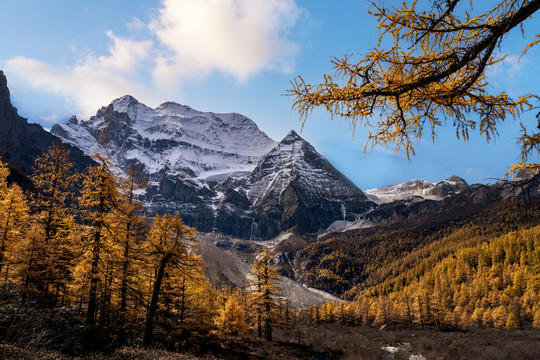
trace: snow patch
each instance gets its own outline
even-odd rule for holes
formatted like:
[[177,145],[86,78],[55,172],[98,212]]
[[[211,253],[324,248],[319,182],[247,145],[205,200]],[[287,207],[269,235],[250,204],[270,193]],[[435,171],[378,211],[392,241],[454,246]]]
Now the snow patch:
[[[155,181],[161,178],[160,172],[164,170],[171,176],[180,176],[195,177],[202,180],[210,178],[225,178],[230,174],[251,172],[262,157],[277,144],[258,128],[252,120],[240,114],[220,114],[200,112],[187,106],[169,102],[162,104],[157,108],[153,109],[139,102],[131,96],[127,95],[113,101],[108,107],[104,107],[88,120],[56,126],[55,134],[89,155],[95,152],[105,153],[117,159],[121,168],[127,161],[134,160],[143,165],[151,180]],[[116,137],[111,132],[116,130]],[[115,113],[128,114],[120,116]]]
[[317,237],[321,237],[335,232],[343,232],[356,229],[367,228],[374,226],[374,223],[368,220],[362,219],[358,219],[354,221],[337,220],[333,223],[321,234]]

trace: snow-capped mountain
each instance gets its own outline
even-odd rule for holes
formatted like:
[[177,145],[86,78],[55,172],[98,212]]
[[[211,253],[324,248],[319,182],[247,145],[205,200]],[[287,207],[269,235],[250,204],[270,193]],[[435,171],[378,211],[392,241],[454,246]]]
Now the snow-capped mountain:
[[152,183],[158,185],[165,169],[168,176],[178,176],[193,179],[220,178],[236,172],[249,172],[254,168],[258,160],[276,144],[258,128],[252,120],[239,114],[220,114],[200,112],[183,105],[167,102],[154,109],[140,103],[132,96],[125,96],[113,101],[109,106],[100,108],[96,115],[85,121],[79,121],[74,117],[65,125],[54,125],[51,132],[90,155],[95,152],[105,153],[110,156],[120,168],[125,168],[131,161],[149,176]]
[[364,212],[373,205],[361,190],[335,168],[307,142],[292,130],[283,140],[262,159],[253,171],[245,184],[247,198],[250,200],[256,213],[267,214],[267,220],[264,225],[269,227],[276,226],[276,236],[281,231],[296,225],[302,233],[316,233],[325,229],[336,220],[355,219],[357,215]]
[[131,96],[124,96],[103,107],[90,119],[80,121],[73,116],[65,125],[54,125],[50,132],[90,155],[95,152],[108,154],[120,169],[125,170],[131,163],[150,179],[151,188],[145,194],[148,212],[155,213],[178,211],[186,223],[204,232],[215,231],[243,238],[267,239],[276,236],[284,230],[295,229],[302,233],[316,233],[323,230],[336,220],[351,219],[373,205],[357,187],[337,170],[309,144],[293,131],[278,143],[268,137],[251,119],[237,113],[221,114],[198,111],[184,105],[167,102],[154,109],[139,102]]
[[423,199],[436,200],[441,200],[448,196],[454,195],[466,190],[469,186],[465,180],[457,176],[452,176],[445,180],[434,183],[419,179],[408,180],[402,183],[364,191],[369,199],[379,204],[392,202],[398,200],[406,200],[415,197],[419,197]]

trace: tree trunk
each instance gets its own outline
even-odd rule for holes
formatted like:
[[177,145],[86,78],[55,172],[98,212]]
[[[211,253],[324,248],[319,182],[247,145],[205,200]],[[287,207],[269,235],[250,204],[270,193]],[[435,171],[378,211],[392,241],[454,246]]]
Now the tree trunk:
[[54,203],[54,198],[56,197],[56,193],[58,180],[59,162],[56,162],[55,169],[55,174],[53,183],[51,187],[52,189],[52,193],[50,196],[49,203],[47,207],[47,217],[45,229],[45,240],[44,238],[45,244],[49,242],[52,236],[51,234],[52,230],[53,213]]
[[157,310],[159,294],[160,294],[160,289],[166,266],[170,259],[171,255],[167,254],[162,258],[153,288],[152,296],[146,320],[144,337],[143,338],[143,346],[146,348],[150,347],[152,343],[152,336],[154,316],[155,316]]
[[272,341],[272,333],[271,316],[272,318],[271,309],[271,304],[269,300],[266,301],[265,309],[266,313],[265,322],[265,328],[266,340],[268,341]]
[[185,278],[183,278],[182,289],[181,307],[180,312],[180,325],[182,326],[184,321],[185,303]]
[[30,255],[27,271],[23,288],[21,303],[21,304],[25,306],[28,295],[28,290],[30,283],[30,276],[33,266],[34,255],[35,245],[35,240],[32,241],[32,246],[31,250]]
[[87,312],[86,325],[95,325],[95,315],[97,303],[97,290],[99,279],[98,272],[99,268],[100,254],[100,242],[101,234],[99,229],[95,235],[95,242],[93,250],[93,256],[91,268],[91,281],[89,293],[88,307]]
[[124,259],[122,273],[121,295],[120,312],[120,324],[123,325],[125,321],[125,316],[127,305],[127,299],[128,277],[129,264],[130,236],[130,223],[127,223],[127,229],[126,238],[124,252]]

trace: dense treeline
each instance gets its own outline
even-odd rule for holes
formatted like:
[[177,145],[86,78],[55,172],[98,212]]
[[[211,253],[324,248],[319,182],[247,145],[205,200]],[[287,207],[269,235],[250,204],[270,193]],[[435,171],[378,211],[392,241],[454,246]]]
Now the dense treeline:
[[328,303],[296,314],[279,294],[275,261],[271,253],[265,250],[257,254],[246,287],[216,289],[205,277],[203,263],[198,255],[196,230],[185,225],[178,214],[157,215],[151,219],[143,216],[144,208],[137,195],[146,185],[132,167],[123,175],[106,156],[95,155],[95,164],[81,174],[74,171],[66,149],[60,144],[56,144],[35,161],[31,193],[8,181],[10,170],[0,161],[0,341],[79,353],[96,350],[111,350],[123,345],[138,345],[197,350],[222,337],[239,339],[250,334],[272,341],[275,328],[300,328],[314,323],[337,322],[349,325],[371,325],[394,324],[444,328],[497,327],[516,329],[540,326],[540,227],[538,223],[540,204],[535,198],[524,208],[515,202],[494,205],[467,222],[451,224],[424,222],[421,226],[373,228],[332,235],[309,244],[297,257],[298,273],[309,285],[343,295],[351,302]]
[[466,219],[456,223],[438,222],[435,217],[432,222],[424,221],[419,224],[410,223],[397,226],[385,226],[335,233],[319,239],[298,252],[296,264],[301,280],[309,285],[352,300],[363,290],[377,285],[392,288],[408,284],[409,279],[419,276],[436,265],[438,261],[458,251],[463,247],[475,245],[519,229],[540,223],[540,202],[537,197],[529,202],[510,200],[489,205],[481,212],[470,219]]
[[[356,299],[349,303],[329,303],[319,307],[310,308],[304,315],[312,322],[341,322],[349,324],[363,324],[374,325],[391,324],[433,326],[443,329],[478,327],[493,327],[516,329],[533,326],[540,328],[540,225],[499,236],[489,236],[480,232],[475,227],[465,227],[445,236],[421,252],[434,252],[423,258],[417,254],[411,253],[419,262],[416,267],[399,272],[400,267],[412,260],[406,259],[389,265],[385,272],[389,277],[375,285],[358,290]],[[456,239],[462,239],[460,248],[456,250]]]
[[0,341],[23,342],[30,345],[50,347],[74,353],[96,349],[103,350],[126,344],[152,346],[156,343],[176,347],[190,339],[218,334],[239,335],[247,333],[249,329],[256,329],[259,336],[272,340],[272,327],[282,326],[288,307],[277,297],[276,272],[269,252],[260,253],[253,269],[253,283],[242,290],[220,290],[211,285],[205,277],[203,263],[196,253],[197,243],[194,229],[185,225],[178,214],[167,214],[150,219],[143,217],[143,205],[137,198],[137,193],[147,185],[132,167],[124,176],[106,156],[94,155],[95,164],[82,174],[76,173],[69,159],[69,152],[60,142],[36,160],[32,180],[33,191],[27,194],[17,185],[8,183],[9,169],[0,161]]

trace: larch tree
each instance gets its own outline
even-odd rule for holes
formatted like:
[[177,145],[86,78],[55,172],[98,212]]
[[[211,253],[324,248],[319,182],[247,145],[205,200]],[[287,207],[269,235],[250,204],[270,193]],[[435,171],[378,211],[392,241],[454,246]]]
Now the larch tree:
[[[467,140],[471,131],[477,131],[489,142],[498,134],[497,127],[507,118],[519,118],[521,133],[518,142],[521,148],[521,159],[508,170],[507,175],[525,169],[535,178],[540,178],[540,163],[532,162],[540,149],[540,128],[537,117],[527,115],[523,121],[520,117],[522,113],[533,108],[533,101],[540,98],[535,94],[525,94],[514,100],[504,92],[492,93],[485,71],[505,58],[497,51],[509,33],[521,30],[524,35],[524,24],[531,24],[540,6],[540,0],[502,0],[489,2],[487,11],[473,10],[473,4],[480,8],[487,5],[461,0],[430,0],[431,7],[421,5],[416,1],[403,2],[402,8],[390,10],[373,3],[371,14],[377,18],[380,32],[379,47],[385,35],[391,35],[394,45],[386,49],[376,48],[358,59],[352,55],[332,60],[335,75],[324,75],[323,81],[314,85],[307,83],[301,76],[294,80],[288,94],[294,98],[293,109],[297,109],[304,124],[314,108],[325,108],[331,115],[347,119],[353,127],[360,125],[369,126],[369,135],[365,150],[381,144],[394,146],[396,152],[404,150],[407,156],[414,155],[413,142],[418,141],[427,133],[434,140],[438,128],[448,121],[455,127],[457,137]],[[540,33],[523,49],[523,53],[540,42]]]
[[189,276],[181,276],[181,286],[176,296],[177,322],[183,329],[189,332],[206,333],[210,332],[214,325],[213,320],[217,310],[217,295],[214,287],[205,276],[204,271],[204,263],[200,260],[194,263]]
[[73,200],[73,186],[76,182],[79,175],[73,170],[73,163],[69,161],[70,150],[60,142],[55,142],[43,155],[36,158],[32,176],[31,177],[35,192],[33,205],[40,214],[40,221],[43,225],[45,232],[45,242],[49,242],[58,233],[59,229],[64,226],[64,222],[69,213],[67,201]]
[[253,313],[258,331],[258,337],[264,336],[268,341],[272,341],[272,333],[273,327],[279,323],[278,318],[278,312],[279,302],[277,297],[279,290],[277,285],[278,275],[276,267],[273,261],[272,253],[266,249],[258,253],[256,258],[252,266],[252,270],[249,275],[252,300]]
[[6,274],[5,278],[7,279],[8,267],[8,259],[12,249],[12,245],[19,241],[24,231],[29,214],[27,202],[21,188],[17,184],[8,185],[7,178],[9,175],[9,170],[4,162],[0,161],[0,278],[4,270]]
[[119,242],[121,252],[120,259],[121,273],[120,277],[121,281],[120,290],[120,310],[119,323],[124,323],[127,310],[128,296],[128,292],[132,278],[134,269],[132,269],[137,257],[141,257],[140,248],[141,238],[145,231],[144,217],[142,216],[144,204],[135,197],[138,190],[147,188],[147,182],[141,179],[141,175],[131,163],[128,169],[126,179],[122,182],[121,191],[121,195],[123,199],[119,204],[120,215],[123,226],[122,238]]
[[43,237],[41,246],[43,254],[35,265],[42,268],[46,278],[36,279],[47,293],[49,285],[54,285],[55,298],[57,298],[61,290],[65,288],[71,276],[71,272],[75,255],[75,249],[73,242],[76,233],[74,214],[72,210],[75,199],[74,187],[80,175],[73,169],[73,164],[69,159],[70,150],[59,141],[53,144],[43,155],[36,158],[33,173],[31,177],[34,188],[32,205],[36,220],[43,229]]
[[155,317],[158,310],[158,304],[162,291],[162,285],[168,271],[174,272],[180,276],[184,276],[189,277],[199,261],[199,258],[193,252],[196,247],[195,236],[195,229],[186,226],[177,214],[173,215],[167,214],[163,216],[156,215],[146,244],[149,258],[151,259],[155,275],[154,274],[152,285],[152,292],[146,318],[145,328],[143,340],[143,347],[150,347],[152,344],[152,339]]
[[217,328],[219,332],[226,335],[233,336],[243,335],[247,333],[248,329],[243,310],[239,304],[236,300],[234,296],[230,296],[226,301],[222,309],[220,309],[218,315],[214,321]]
[[101,284],[103,289],[106,284],[103,280],[103,264],[107,263],[106,259],[112,242],[116,237],[121,227],[117,213],[121,199],[119,191],[119,180],[111,161],[107,157],[95,154],[94,158],[99,164],[89,167],[83,178],[83,186],[79,202],[83,210],[84,219],[89,223],[90,229],[84,248],[88,249],[90,266],[90,283],[88,289],[88,301],[86,321],[87,325],[95,325],[99,286]]

